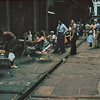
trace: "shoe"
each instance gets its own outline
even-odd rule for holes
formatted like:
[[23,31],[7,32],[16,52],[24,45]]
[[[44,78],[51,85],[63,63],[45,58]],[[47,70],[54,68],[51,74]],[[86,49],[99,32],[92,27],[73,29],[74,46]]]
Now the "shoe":
[[12,68],[18,68],[18,66],[14,65],[12,66],[10,67]]

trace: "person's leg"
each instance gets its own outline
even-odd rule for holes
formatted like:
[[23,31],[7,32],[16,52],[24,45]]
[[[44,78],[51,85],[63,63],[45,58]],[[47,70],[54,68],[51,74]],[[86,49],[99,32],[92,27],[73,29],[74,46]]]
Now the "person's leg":
[[14,66],[14,61],[11,61],[11,68],[15,67]]
[[17,68],[19,67],[14,64],[14,59],[11,63],[11,68]]
[[77,48],[76,45],[76,40],[75,42],[74,46],[75,44],[74,50],[74,54],[76,54],[77,53],[76,48]]
[[91,42],[89,46],[92,47],[92,43]]
[[64,39],[64,35],[61,35],[60,40],[60,52],[63,53],[65,52],[65,48]]
[[95,47],[98,48],[99,47],[99,43],[98,39],[99,35],[99,31],[96,31],[96,34],[95,39],[96,39],[95,43]]
[[100,32],[99,30],[98,39],[98,47],[100,47]]
[[75,55],[77,53],[76,50],[76,39],[72,39],[71,44],[71,48],[70,53],[71,55]]
[[72,56],[73,52],[73,38],[71,41],[71,46],[70,53]]

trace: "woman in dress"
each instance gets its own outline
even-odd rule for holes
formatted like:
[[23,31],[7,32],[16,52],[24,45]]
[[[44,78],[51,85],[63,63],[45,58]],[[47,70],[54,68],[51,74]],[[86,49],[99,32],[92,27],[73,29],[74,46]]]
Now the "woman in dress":
[[87,40],[88,44],[89,42],[89,47],[93,47],[92,46],[94,42],[93,33],[93,27],[91,27],[89,31],[88,37]]

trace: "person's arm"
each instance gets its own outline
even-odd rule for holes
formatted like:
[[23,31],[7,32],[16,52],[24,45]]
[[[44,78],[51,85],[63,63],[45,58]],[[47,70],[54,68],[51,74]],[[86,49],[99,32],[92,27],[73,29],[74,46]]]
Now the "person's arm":
[[68,30],[68,29],[63,23],[64,34],[66,34]]
[[39,42],[45,39],[44,38],[43,36],[36,41]]

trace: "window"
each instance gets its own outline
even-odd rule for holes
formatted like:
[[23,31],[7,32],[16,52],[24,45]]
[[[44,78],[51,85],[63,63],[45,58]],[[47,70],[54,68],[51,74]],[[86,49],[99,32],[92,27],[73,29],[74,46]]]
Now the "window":
[[100,15],[100,7],[97,7],[97,15]]
[[95,1],[100,2],[100,0],[97,0]]

